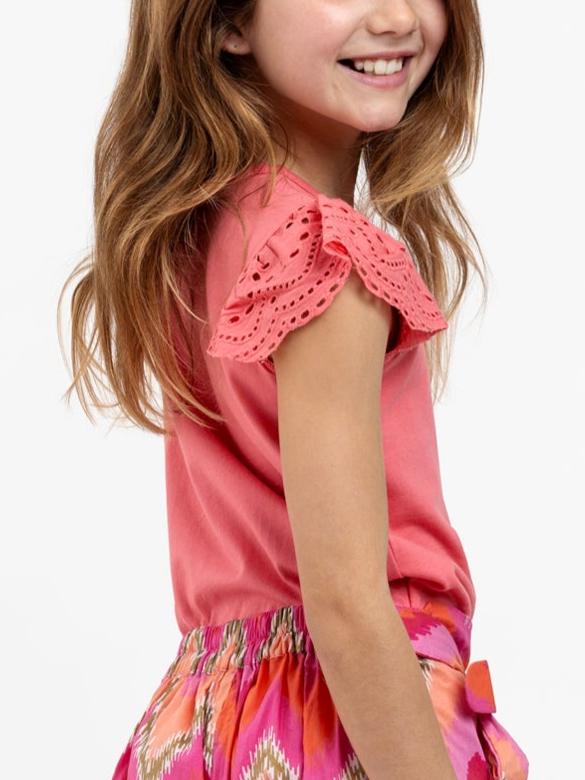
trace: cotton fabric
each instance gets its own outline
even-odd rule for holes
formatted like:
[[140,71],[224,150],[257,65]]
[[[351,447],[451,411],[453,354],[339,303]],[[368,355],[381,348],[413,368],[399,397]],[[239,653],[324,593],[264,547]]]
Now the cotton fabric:
[[286,167],[280,173],[270,202],[262,204],[268,174],[263,162],[234,183],[226,195],[226,207],[218,210],[206,247],[206,275],[200,310],[208,322],[198,331],[200,370],[196,378],[199,396],[226,421],[209,430],[180,415],[167,420],[177,433],[165,441],[169,542],[176,617],[182,634],[197,625],[217,623],[302,601],[294,548],[284,493],[278,433],[276,378],[268,347],[291,330],[321,312],[340,290],[352,267],[370,289],[396,308],[400,326],[398,340],[384,358],[380,405],[389,520],[387,559],[388,580],[406,583],[413,603],[420,606],[430,598],[443,599],[473,617],[476,595],[461,540],[449,517],[442,493],[434,417],[424,342],[448,324],[403,244],[379,229],[341,199],[325,197]]
[[[182,637],[175,657],[133,731],[115,769],[112,780],[298,780],[367,780],[367,776],[338,716],[306,626],[303,606],[299,603],[221,625],[197,627]],[[469,662],[471,620],[456,608],[429,601],[422,610],[401,606],[399,612],[417,657],[457,780],[527,780],[529,763],[522,750],[494,715],[495,701],[487,660]]]

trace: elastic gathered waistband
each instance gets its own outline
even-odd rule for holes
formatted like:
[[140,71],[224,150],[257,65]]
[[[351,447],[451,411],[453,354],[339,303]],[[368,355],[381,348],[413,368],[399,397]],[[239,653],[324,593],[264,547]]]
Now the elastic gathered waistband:
[[[231,722],[233,713],[240,710],[239,698],[254,690],[254,707],[262,706],[259,697],[272,680],[279,680],[286,695],[294,688],[300,701],[314,690],[320,670],[302,604],[290,604],[221,623],[202,625],[192,628],[181,637],[177,654],[152,697],[144,714],[132,734],[120,765],[125,780],[128,763],[132,755],[142,756],[152,748],[158,753],[162,739],[174,739],[176,733],[191,739],[194,712],[210,703]],[[481,660],[469,664],[472,619],[445,599],[425,601],[421,596],[416,605],[394,602],[427,680],[435,681],[431,690],[449,697],[449,722],[454,737],[459,741],[473,716],[493,777],[527,780],[527,757],[511,736],[492,715],[496,709],[487,661]],[[450,721],[455,714],[465,720]],[[156,725],[159,718],[161,725],[157,734]],[[481,759],[477,751],[472,758]],[[483,776],[485,768],[477,767]]]
[[[303,604],[296,604],[275,608],[250,616],[230,620],[223,623],[195,627],[182,636],[172,668],[177,674],[180,670],[189,674],[208,673],[257,665],[260,661],[287,653],[315,654],[315,649],[307,626]],[[442,661],[463,672],[469,661],[472,620],[455,606],[430,600],[421,608],[402,605],[396,605],[415,651],[419,655]]]
[[[316,658],[315,649],[308,629],[302,603],[275,608],[250,616],[233,619],[223,623],[195,627],[182,636],[176,656],[165,675],[167,679],[257,668],[262,661],[281,657],[287,654],[302,654],[306,662]],[[496,708],[489,667],[486,660],[479,660],[469,665],[472,619],[452,604],[441,601],[429,600],[420,607],[395,604],[415,652],[419,656],[443,662],[464,675],[466,699],[471,709],[478,713],[494,713]]]

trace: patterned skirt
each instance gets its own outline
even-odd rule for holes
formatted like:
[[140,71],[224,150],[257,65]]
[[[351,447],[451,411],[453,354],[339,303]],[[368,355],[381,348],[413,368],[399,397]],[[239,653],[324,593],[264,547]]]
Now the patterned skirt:
[[[134,729],[113,773],[113,780],[348,780],[368,779],[340,721],[320,667],[306,624],[301,603],[218,624],[197,627],[182,636],[176,655]],[[417,656],[457,780],[527,780],[528,760],[521,748],[493,715],[496,709],[487,660],[469,662],[471,619],[449,603],[428,601],[421,609],[396,605]]]

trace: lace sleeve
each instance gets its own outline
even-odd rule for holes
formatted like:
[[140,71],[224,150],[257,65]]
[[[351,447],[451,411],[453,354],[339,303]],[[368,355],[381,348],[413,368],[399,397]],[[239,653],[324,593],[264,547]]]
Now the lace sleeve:
[[301,205],[278,227],[257,252],[248,259],[221,310],[207,349],[208,354],[247,362],[266,361],[288,332],[308,322],[326,308],[341,289],[352,268],[358,272],[368,290],[396,308],[401,318],[398,339],[392,351],[410,348],[448,326],[446,319],[415,266],[405,246],[373,224],[341,200],[319,195],[315,203]]

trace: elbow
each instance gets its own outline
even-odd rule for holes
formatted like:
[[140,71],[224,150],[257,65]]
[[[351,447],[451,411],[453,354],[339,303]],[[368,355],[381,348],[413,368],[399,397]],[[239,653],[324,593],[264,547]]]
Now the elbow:
[[309,632],[316,643],[322,646],[335,645],[349,634],[356,632],[366,632],[373,626],[379,626],[380,622],[387,619],[388,610],[392,605],[390,590],[386,577],[382,579],[366,579],[360,581],[348,576],[345,583],[333,586],[329,583],[327,587],[308,587],[303,589],[303,607]]

